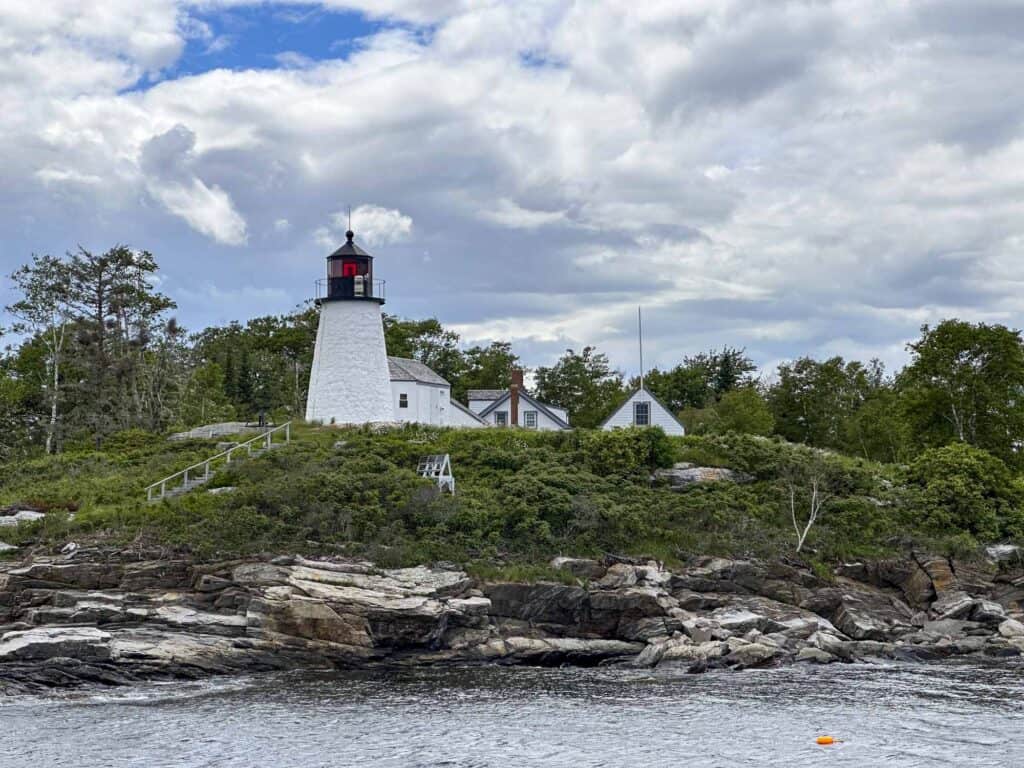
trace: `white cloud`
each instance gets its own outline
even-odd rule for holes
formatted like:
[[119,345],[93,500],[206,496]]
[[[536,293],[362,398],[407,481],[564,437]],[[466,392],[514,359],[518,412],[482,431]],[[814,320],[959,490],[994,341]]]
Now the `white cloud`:
[[[364,204],[353,209],[351,215],[352,227],[360,239],[371,245],[387,245],[407,241],[411,235],[413,223],[412,218],[395,209],[390,209],[375,205]],[[334,230],[344,232],[348,225],[348,212],[337,212],[331,216]]]
[[222,244],[231,245],[244,245],[247,241],[247,229],[245,220],[234,210],[230,197],[217,186],[210,187],[196,177],[189,183],[167,182],[156,182],[150,185],[150,191],[168,210],[184,219],[192,228]]
[[247,241],[247,227],[245,219],[237,212],[228,193],[215,184],[209,185],[194,174],[193,169],[199,161],[195,151],[195,134],[185,126],[179,124],[162,134],[153,137],[143,145],[139,162],[149,193],[172,213],[184,219],[193,229],[225,245],[244,245]]
[[[245,264],[299,300],[322,268],[316,248],[336,248],[348,223],[331,214],[342,200],[373,200],[352,211],[357,238],[380,249],[377,269],[389,282],[389,312],[442,318],[476,338],[504,335],[528,340],[536,354],[557,354],[559,345],[592,343],[626,354],[630,306],[651,306],[651,356],[668,361],[717,343],[744,344],[763,362],[805,352],[895,355],[920,322],[946,312],[1014,321],[1021,309],[1024,204],[1018,176],[1024,157],[1024,96],[1017,84],[1024,54],[1014,30],[1024,29],[1024,8],[1010,0],[964,5],[946,0],[894,3],[877,0],[781,0],[770,5],[749,0],[595,0],[583,4],[554,0],[327,0],[322,5],[398,22],[344,49],[348,58],[315,62],[286,56],[273,67],[174,74],[187,39],[219,44],[186,0],[54,0],[0,5],[0,153],[0,217],[9,253],[64,249],[83,238],[112,243],[128,238],[155,251],[168,275],[189,276],[199,267],[224,286],[234,285],[242,256],[223,246],[245,243],[249,229],[279,234],[245,250]],[[246,5],[245,0],[203,0],[203,11]]]
[[506,198],[502,198],[493,207],[480,211],[480,218],[513,229],[534,229],[548,225],[562,223],[566,221],[565,211],[547,211],[529,210]]

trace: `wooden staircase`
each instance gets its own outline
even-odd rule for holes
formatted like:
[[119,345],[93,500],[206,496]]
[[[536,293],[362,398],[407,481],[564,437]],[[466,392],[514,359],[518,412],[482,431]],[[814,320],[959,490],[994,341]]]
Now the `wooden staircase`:
[[[213,466],[219,462],[224,466],[230,465],[234,454],[244,452],[246,458],[254,458],[274,449],[290,443],[290,428],[292,421],[264,431],[259,435],[166,477],[146,487],[147,502],[155,502],[185,494],[209,482],[216,474]],[[281,435],[283,440],[274,441],[274,435]]]

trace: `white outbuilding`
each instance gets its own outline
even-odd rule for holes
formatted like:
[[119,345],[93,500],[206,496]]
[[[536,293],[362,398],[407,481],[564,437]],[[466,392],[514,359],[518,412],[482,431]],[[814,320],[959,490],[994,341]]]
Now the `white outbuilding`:
[[616,428],[658,426],[668,435],[681,436],[685,434],[685,428],[675,415],[644,387],[637,390],[609,416],[601,426],[602,430],[611,430]]
[[415,423],[441,426],[484,427],[488,424],[460,403],[451,399],[450,383],[422,362],[391,356],[388,361],[395,421],[403,423]]

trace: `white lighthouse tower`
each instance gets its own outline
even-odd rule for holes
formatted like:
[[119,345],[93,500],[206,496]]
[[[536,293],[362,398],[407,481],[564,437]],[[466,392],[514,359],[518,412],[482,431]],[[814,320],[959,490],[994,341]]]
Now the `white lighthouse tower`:
[[347,242],[327,257],[327,278],[317,283],[327,286],[317,301],[320,311],[306,410],[306,420],[332,424],[358,424],[395,421],[381,310],[384,300],[384,282],[373,279],[373,257],[354,243],[354,234],[350,229],[346,234]]

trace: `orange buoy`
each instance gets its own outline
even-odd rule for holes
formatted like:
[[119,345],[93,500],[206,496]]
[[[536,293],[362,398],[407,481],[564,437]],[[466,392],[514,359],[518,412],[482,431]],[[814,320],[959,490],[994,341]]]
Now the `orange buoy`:
[[831,745],[835,743],[835,739],[831,736],[818,736],[815,742],[819,745]]

